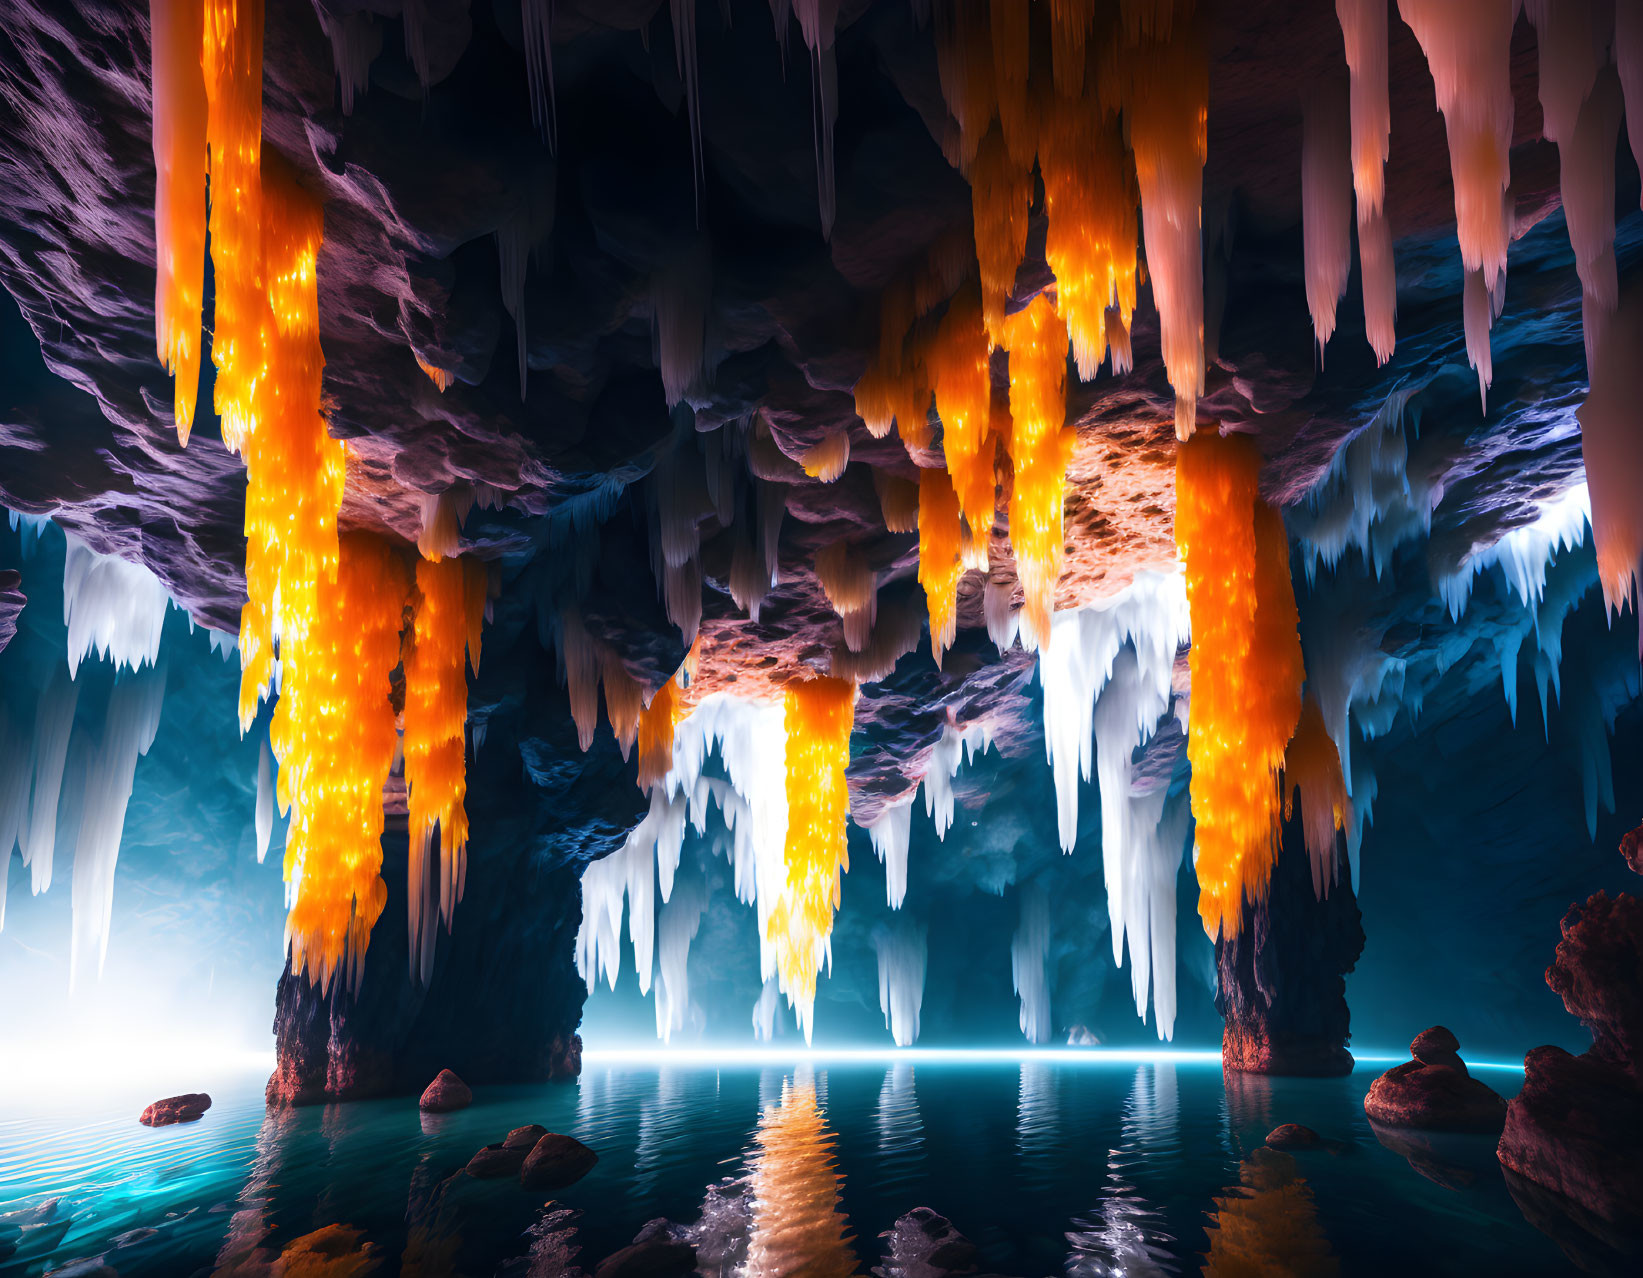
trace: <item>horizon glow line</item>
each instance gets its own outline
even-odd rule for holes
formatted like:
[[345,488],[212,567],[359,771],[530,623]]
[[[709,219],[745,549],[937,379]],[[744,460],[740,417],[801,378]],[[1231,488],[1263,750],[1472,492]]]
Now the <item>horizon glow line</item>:
[[[1221,1064],[1222,1056],[1218,1049],[1174,1049],[1170,1050],[1077,1048],[1012,1049],[918,1048],[672,1048],[660,1047],[584,1048],[582,1061],[595,1065],[764,1065],[848,1063],[1007,1064]],[[1468,1068],[1524,1072],[1521,1062],[1466,1061]],[[1403,1063],[1407,1056],[1355,1055],[1357,1064]]]

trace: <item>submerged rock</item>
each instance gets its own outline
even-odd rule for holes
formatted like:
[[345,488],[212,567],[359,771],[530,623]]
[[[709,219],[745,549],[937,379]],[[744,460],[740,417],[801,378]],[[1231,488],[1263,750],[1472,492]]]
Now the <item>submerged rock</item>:
[[1480,1080],[1472,1078],[1458,1053],[1458,1042],[1450,1031],[1438,1025],[1423,1032],[1410,1044],[1414,1059],[1387,1071],[1373,1083],[1363,1105],[1370,1120],[1386,1127],[1456,1132],[1498,1132],[1505,1121],[1506,1101]]
[[633,1244],[614,1253],[601,1262],[595,1271],[595,1278],[671,1278],[696,1273],[696,1251],[689,1244],[668,1238],[656,1238]]
[[443,1113],[465,1108],[473,1102],[472,1090],[451,1070],[445,1068],[428,1086],[421,1095],[419,1106],[424,1112]]
[[888,1278],[945,1278],[949,1275],[967,1275],[976,1273],[979,1256],[977,1248],[944,1217],[927,1207],[919,1207],[899,1217],[893,1228],[882,1235],[889,1242],[888,1255],[882,1271]]
[[1275,1128],[1267,1137],[1265,1143],[1267,1147],[1277,1150],[1288,1150],[1313,1148],[1322,1144],[1322,1139],[1316,1131],[1299,1124],[1287,1123]]
[[484,1147],[475,1153],[465,1167],[466,1174],[477,1179],[492,1179],[515,1176],[519,1173],[529,1152],[529,1147],[510,1146],[505,1143],[496,1143]]
[[175,1096],[156,1101],[146,1107],[138,1119],[141,1124],[153,1127],[196,1121],[212,1106],[212,1098],[206,1093],[194,1093]]
[[540,1138],[525,1157],[520,1173],[522,1184],[528,1188],[550,1190],[563,1188],[583,1178],[598,1163],[598,1155],[590,1148],[570,1136],[550,1132]]

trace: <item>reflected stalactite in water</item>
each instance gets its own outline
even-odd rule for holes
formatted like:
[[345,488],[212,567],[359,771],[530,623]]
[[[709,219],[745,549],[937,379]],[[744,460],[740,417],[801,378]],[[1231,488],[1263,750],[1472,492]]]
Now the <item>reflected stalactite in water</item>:
[[1333,1278],[1340,1273],[1340,1263],[1319,1223],[1316,1202],[1293,1157],[1261,1147],[1240,1166],[1240,1184],[1215,1201],[1206,1229],[1210,1243],[1203,1278]]
[[827,1129],[812,1077],[805,1071],[784,1082],[780,1103],[763,1110],[755,1137],[757,1148],[750,1177],[753,1200],[751,1230],[744,1273],[750,1278],[841,1278],[861,1272],[849,1239],[847,1218],[840,1209],[842,1178],[834,1166],[835,1136]]
[[1020,1066],[1016,1138],[1017,1152],[1028,1187],[1051,1187],[1061,1176],[1060,1163],[1065,1139],[1060,1126],[1059,1075],[1051,1065],[1024,1061]]
[[881,1172],[880,1182],[888,1187],[910,1179],[924,1162],[925,1131],[916,1095],[914,1068],[909,1063],[899,1063],[886,1070],[875,1111]]
[[1163,1229],[1163,1214],[1144,1197],[1133,1182],[1133,1175],[1161,1159],[1172,1167],[1179,1154],[1179,1087],[1173,1063],[1139,1066],[1125,1106],[1120,1147],[1109,1152],[1107,1184],[1097,1214],[1074,1222],[1076,1227],[1065,1235],[1070,1246],[1065,1272],[1072,1278],[1102,1278],[1116,1273],[1136,1278],[1162,1278],[1179,1272],[1169,1250],[1175,1239]]
[[274,1197],[290,1142],[304,1116],[298,1110],[275,1108],[267,1111],[256,1138],[256,1152],[248,1179],[238,1198],[239,1209],[234,1212],[211,1273],[213,1278],[257,1278],[268,1273],[277,1254],[265,1246],[274,1230],[272,1220]]

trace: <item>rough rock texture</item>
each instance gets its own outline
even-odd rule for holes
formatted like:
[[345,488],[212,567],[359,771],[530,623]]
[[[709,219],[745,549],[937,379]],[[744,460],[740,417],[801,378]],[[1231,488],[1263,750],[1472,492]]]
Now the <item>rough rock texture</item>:
[[1316,1147],[1322,1143],[1322,1138],[1313,1130],[1303,1125],[1290,1123],[1281,1125],[1268,1134],[1265,1143],[1269,1148],[1280,1150],[1306,1149]]
[[528,1152],[547,1133],[547,1129],[539,1124],[531,1124],[511,1130],[502,1143],[503,1147],[510,1149],[523,1148]]
[[1511,1103],[1497,1153],[1504,1168],[1543,1191],[1533,1196],[1540,1209],[1565,1216],[1581,1234],[1596,1235],[1603,1245],[1643,1257],[1643,1023],[1643,900],[1624,893],[1612,900],[1601,891],[1568,911],[1562,922],[1562,937],[1545,978],[1569,1011],[1593,1032],[1593,1047],[1578,1057],[1551,1045],[1536,1048],[1526,1056],[1524,1085]]
[[696,1251],[689,1244],[664,1238],[660,1238],[633,1244],[614,1253],[601,1262],[594,1272],[595,1278],[681,1278],[696,1272]]
[[514,1176],[518,1174],[529,1151],[529,1147],[509,1146],[505,1142],[486,1146],[474,1154],[464,1168],[468,1176],[478,1179],[496,1179]]
[[27,601],[21,587],[21,575],[16,569],[0,570],[0,651],[4,649],[16,633],[18,617]]
[[470,1106],[474,1097],[471,1090],[452,1070],[443,1069],[426,1088],[420,1097],[419,1106],[424,1112],[441,1113],[454,1111]]
[[1643,874],[1643,827],[1639,827],[1623,836],[1621,844],[1621,853],[1629,868],[1638,874]]
[[1388,1070],[1372,1084],[1363,1104],[1370,1120],[1388,1127],[1408,1127],[1455,1132],[1498,1132],[1505,1120],[1506,1100],[1481,1081],[1471,1077],[1458,1052],[1458,1041],[1448,1029],[1440,1026],[1423,1031],[1411,1044],[1412,1060]]
[[1326,1076],[1350,1073],[1354,1061],[1348,1049],[1351,1016],[1345,1000],[1345,979],[1363,950],[1365,935],[1342,855],[1338,854],[1341,874],[1322,901],[1315,896],[1300,824],[1300,802],[1284,825],[1281,849],[1265,900],[1244,904],[1239,935],[1217,941],[1218,992],[1215,1004],[1225,1019],[1222,1055],[1225,1070],[1286,1075]]
[[584,1176],[599,1162],[597,1153],[571,1136],[550,1132],[540,1137],[524,1159],[520,1173],[522,1184],[531,1189],[555,1190],[570,1185]]
[[154,1102],[147,1106],[139,1117],[139,1122],[146,1126],[155,1127],[197,1121],[212,1106],[212,1098],[206,1093],[194,1093],[175,1096]]

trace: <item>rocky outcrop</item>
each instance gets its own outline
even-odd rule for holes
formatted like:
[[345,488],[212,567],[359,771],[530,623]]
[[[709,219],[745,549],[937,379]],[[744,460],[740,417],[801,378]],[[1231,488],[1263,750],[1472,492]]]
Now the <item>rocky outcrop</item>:
[[595,1151],[570,1136],[556,1133],[548,1133],[541,1136],[525,1157],[520,1170],[521,1183],[529,1189],[557,1190],[574,1183],[589,1173],[599,1160]]
[[450,1112],[468,1107],[473,1101],[473,1092],[452,1070],[443,1069],[424,1090],[419,1101],[419,1108],[425,1112],[434,1113]]
[[1317,1132],[1303,1125],[1290,1123],[1281,1125],[1268,1134],[1265,1141],[1267,1147],[1276,1150],[1291,1150],[1316,1148],[1322,1143],[1322,1139]]
[[1412,1060],[1387,1071],[1372,1084],[1364,1103],[1366,1114],[1375,1123],[1389,1127],[1454,1132],[1499,1132],[1505,1120],[1506,1104],[1504,1098],[1469,1073],[1458,1052],[1459,1043],[1449,1030],[1438,1025],[1423,1032],[1411,1043]]
[[0,651],[4,650],[16,633],[19,615],[27,602],[21,588],[21,575],[16,569],[0,570]]
[[212,1098],[204,1093],[178,1095],[153,1102],[145,1108],[139,1118],[139,1122],[146,1126],[155,1127],[198,1121],[212,1105]]
[[1346,1046],[1350,1036],[1350,1015],[1345,998],[1345,977],[1354,967],[1366,939],[1342,854],[1337,851],[1338,877],[1322,900],[1315,895],[1300,826],[1300,801],[1283,827],[1281,848],[1266,897],[1256,904],[1245,901],[1238,935],[1216,941],[1218,988],[1215,1005],[1225,1019],[1222,1054],[1225,1070],[1280,1075],[1328,1076],[1349,1074],[1354,1062]]
[[[1591,1049],[1578,1057],[1552,1045],[1535,1048],[1526,1056],[1524,1086],[1510,1104],[1497,1154],[1527,1215],[1558,1218],[1578,1242],[1563,1241],[1567,1251],[1643,1258],[1643,900],[1624,893],[1613,899],[1601,891],[1566,913],[1555,957],[1546,974],[1547,983],[1594,1036]],[[1628,861],[1636,856],[1635,844],[1627,846]]]

